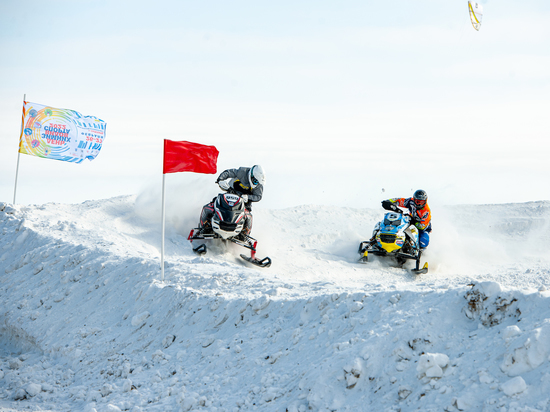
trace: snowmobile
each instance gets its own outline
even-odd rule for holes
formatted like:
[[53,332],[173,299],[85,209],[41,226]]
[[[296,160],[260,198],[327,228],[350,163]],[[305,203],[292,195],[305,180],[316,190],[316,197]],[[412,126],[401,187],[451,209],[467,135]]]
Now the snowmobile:
[[[188,239],[191,243],[195,240],[213,240],[217,239],[223,242],[229,241],[250,250],[252,255],[250,257],[240,253],[240,257],[252,264],[263,268],[271,266],[271,259],[268,257],[261,259],[256,258],[256,254],[257,240],[249,236],[249,229],[252,225],[252,215],[245,207],[245,203],[239,194],[229,186],[226,181],[220,181],[218,184],[224,192],[217,195],[212,202],[204,206],[201,213],[199,227],[191,229]],[[206,244],[203,243],[193,248],[194,253],[202,255],[207,252]]]
[[428,262],[420,269],[420,261],[422,253],[419,242],[419,232],[412,222],[412,217],[398,209],[398,211],[389,212],[385,214],[383,219],[375,225],[371,239],[360,243],[358,251],[360,255],[359,263],[367,263],[370,255],[389,257],[394,258],[401,268],[407,260],[416,260],[416,268],[411,270],[416,275],[428,273]]

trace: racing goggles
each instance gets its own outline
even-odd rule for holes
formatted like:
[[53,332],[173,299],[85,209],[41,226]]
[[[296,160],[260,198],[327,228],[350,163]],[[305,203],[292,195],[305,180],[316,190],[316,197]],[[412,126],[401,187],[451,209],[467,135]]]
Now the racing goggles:
[[256,186],[259,184],[258,178],[257,180],[254,176],[251,177],[252,183],[255,187]]
[[414,199],[414,203],[418,206],[424,206],[426,204],[426,200],[420,199]]

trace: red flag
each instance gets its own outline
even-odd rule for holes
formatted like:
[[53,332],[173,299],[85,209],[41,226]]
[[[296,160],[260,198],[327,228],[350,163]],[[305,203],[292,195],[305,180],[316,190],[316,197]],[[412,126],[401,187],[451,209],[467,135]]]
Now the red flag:
[[213,174],[217,173],[217,159],[219,152],[215,146],[210,146],[184,141],[173,141],[164,139],[164,153],[163,174],[179,172],[191,172],[209,174]]

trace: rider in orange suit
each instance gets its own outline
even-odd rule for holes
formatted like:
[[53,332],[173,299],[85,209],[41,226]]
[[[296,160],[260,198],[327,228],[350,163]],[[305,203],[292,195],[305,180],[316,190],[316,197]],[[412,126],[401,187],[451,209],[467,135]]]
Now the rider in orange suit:
[[417,190],[411,198],[395,198],[382,201],[382,205],[384,209],[398,211],[397,206],[408,209],[414,224],[419,231],[419,240],[421,248],[426,248],[429,243],[429,234],[432,230],[431,221],[431,212],[427,202],[427,193],[423,190]]

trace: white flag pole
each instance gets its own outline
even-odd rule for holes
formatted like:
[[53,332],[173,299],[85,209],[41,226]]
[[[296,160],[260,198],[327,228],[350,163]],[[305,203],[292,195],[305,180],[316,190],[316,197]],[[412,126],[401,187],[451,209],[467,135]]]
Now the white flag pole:
[[162,219],[161,217],[162,223],[162,228],[161,233],[162,231],[161,248],[161,280],[164,281],[164,253],[165,231],[165,175],[163,172],[162,189]]
[[164,213],[164,183],[166,176],[166,174],[164,174],[164,151],[165,149],[163,147],[162,162],[163,166],[162,177],[162,215],[161,219],[162,223],[162,238],[160,244],[160,266],[161,280],[164,281],[164,225],[165,227],[164,222],[165,218]]
[[16,191],[17,187],[18,173],[20,156],[20,152],[21,138],[23,133],[24,121],[24,107],[26,99],[26,94],[24,94],[23,105],[22,121],[18,147],[18,153],[16,171],[15,179],[14,194],[13,203],[15,206],[16,200]]

